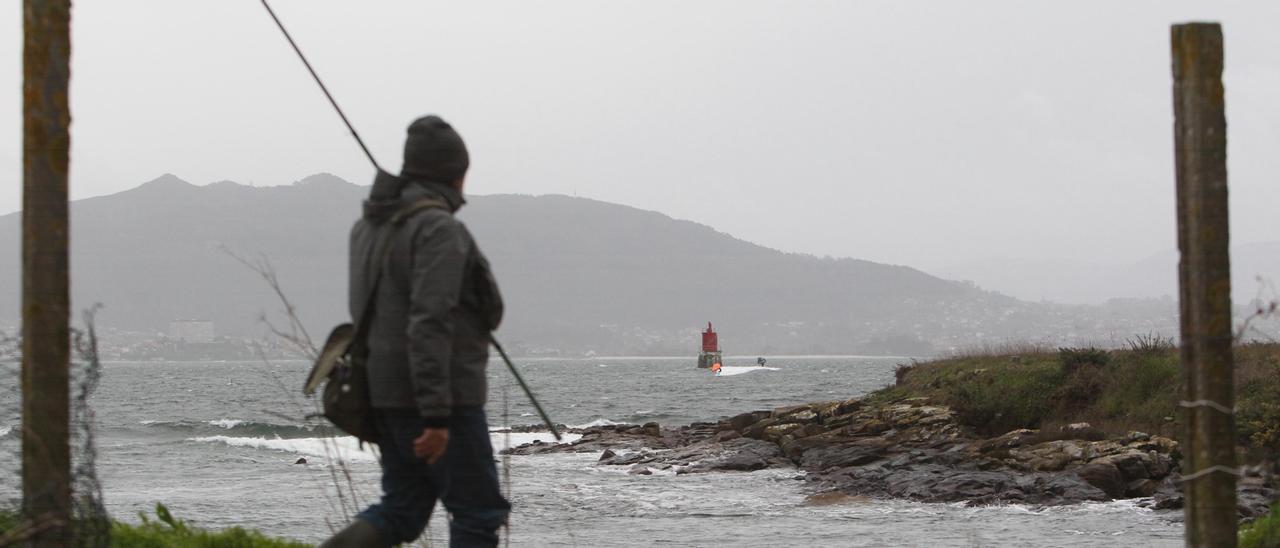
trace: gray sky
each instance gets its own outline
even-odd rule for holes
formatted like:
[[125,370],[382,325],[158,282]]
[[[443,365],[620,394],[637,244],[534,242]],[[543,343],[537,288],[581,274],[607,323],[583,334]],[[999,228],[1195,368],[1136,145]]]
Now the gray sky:
[[[1280,1],[928,2],[797,1],[469,2],[276,0],[273,4],[384,166],[398,168],[403,129],[414,116],[435,111],[458,126],[473,151],[469,193],[562,193],[627,204],[699,221],[742,238],[784,250],[862,258],[934,269],[998,258],[1128,263],[1174,245],[1169,24],[1189,20],[1216,20],[1224,23],[1234,241],[1280,240],[1280,32]],[[322,170],[366,184],[372,170],[256,0],[160,1],[82,0],[74,5],[72,194],[77,198],[119,192],[169,171],[198,185],[225,180],[276,186]],[[1,30],[0,71],[14,76],[1,90],[0,167],[14,182],[0,196],[0,213],[19,209],[21,180],[21,3],[13,2]]]

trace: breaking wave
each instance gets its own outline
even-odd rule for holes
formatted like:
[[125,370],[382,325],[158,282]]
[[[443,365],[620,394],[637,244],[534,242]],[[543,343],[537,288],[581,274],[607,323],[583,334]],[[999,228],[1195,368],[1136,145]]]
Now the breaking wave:
[[776,371],[780,368],[773,367],[751,366],[723,366],[719,376],[731,376],[738,375],[755,371]]
[[568,428],[575,429],[583,429],[601,426],[611,426],[628,424],[632,423],[620,422],[616,422],[608,419],[600,418],[587,423],[576,425],[568,425]]
[[491,443],[495,452],[535,442],[552,443],[571,443],[580,439],[583,435],[561,432],[561,441],[557,442],[549,432],[515,432],[509,433],[500,431],[496,432],[491,430],[490,435]]
[[376,462],[376,456],[367,445],[363,450],[354,437],[295,438],[291,439],[255,437],[237,437],[221,435],[190,438],[186,441],[201,443],[216,443],[234,447],[245,447],[286,453],[324,459],[343,460],[349,462]]
[[142,421],[142,425],[148,428],[161,429],[193,434],[232,434],[244,437],[289,438],[309,438],[319,436],[341,435],[337,429],[329,425],[279,424],[249,420],[231,419],[217,419],[219,420],[201,421],[180,420],[176,421]]
[[[198,443],[213,443],[236,447],[244,447],[323,459],[342,460],[349,462],[377,462],[377,456],[367,444],[362,449],[356,438],[348,436],[297,438],[239,437],[223,435],[190,437],[186,441]],[[490,439],[495,452],[537,441],[548,443],[556,443],[551,434],[547,432],[525,432],[511,433],[490,431]],[[562,440],[558,443],[570,443],[581,438],[580,434],[562,433]]]

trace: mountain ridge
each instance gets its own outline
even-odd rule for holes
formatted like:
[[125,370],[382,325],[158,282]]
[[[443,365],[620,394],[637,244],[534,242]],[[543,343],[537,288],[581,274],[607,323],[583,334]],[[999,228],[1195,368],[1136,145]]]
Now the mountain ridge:
[[[706,322],[714,320],[731,352],[784,353],[857,353],[872,348],[882,352],[918,354],[985,337],[1020,337],[1050,333],[1047,308],[930,275],[914,268],[849,258],[832,259],[782,251],[743,240],[704,224],[630,206],[561,195],[474,195],[459,214],[491,260],[509,308],[500,334],[515,350],[527,353],[685,354]],[[282,186],[258,187],[225,181],[197,187],[169,173],[120,193],[72,202],[73,305],[78,309],[97,301],[107,305],[100,317],[104,324],[131,331],[163,331],[169,321],[181,318],[210,318],[221,335],[254,335],[266,332],[260,316],[279,318],[280,305],[262,279],[227,254],[269,261],[313,337],[346,318],[346,237],[368,188],[322,172]],[[0,318],[18,311],[17,213],[0,217],[0,251],[0,272],[12,273],[0,279]]]

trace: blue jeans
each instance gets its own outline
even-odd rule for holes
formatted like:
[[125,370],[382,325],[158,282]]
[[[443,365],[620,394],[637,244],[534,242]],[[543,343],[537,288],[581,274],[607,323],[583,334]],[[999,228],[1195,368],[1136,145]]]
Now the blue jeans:
[[453,407],[447,448],[443,457],[433,466],[413,454],[413,440],[423,434],[422,420],[414,409],[377,409],[376,420],[381,457],[383,497],[356,517],[368,522],[378,529],[383,539],[393,544],[411,542],[423,533],[438,498],[451,515],[449,526],[451,548],[494,547],[498,545],[497,529],[505,523],[511,507],[500,491],[486,417],[482,406]]

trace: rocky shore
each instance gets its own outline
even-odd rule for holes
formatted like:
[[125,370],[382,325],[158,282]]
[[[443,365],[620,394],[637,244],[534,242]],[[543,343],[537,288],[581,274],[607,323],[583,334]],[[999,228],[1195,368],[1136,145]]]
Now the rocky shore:
[[[513,454],[600,452],[599,466],[627,466],[630,473],[642,475],[748,471],[791,466],[808,485],[810,504],[833,504],[860,498],[898,498],[929,502],[965,502],[972,505],[1020,503],[1046,506],[1139,497],[1143,505],[1155,509],[1181,509],[1179,450],[1176,440],[1134,431],[1120,438],[1106,438],[1087,424],[1074,424],[1053,432],[1020,429],[995,437],[981,437],[958,423],[952,410],[919,397],[888,403],[867,403],[862,399],[816,403],[741,414],[722,421],[671,428],[655,424],[598,426],[575,431],[583,437],[570,444],[531,443],[508,450]],[[1260,472],[1240,479],[1239,508],[1242,518],[1261,516],[1280,495],[1280,486],[1272,475]]]

